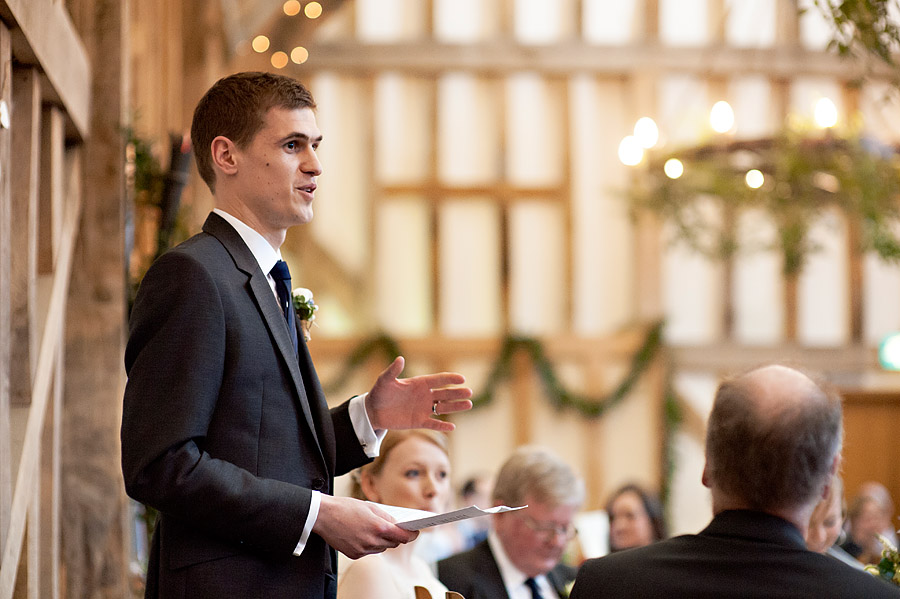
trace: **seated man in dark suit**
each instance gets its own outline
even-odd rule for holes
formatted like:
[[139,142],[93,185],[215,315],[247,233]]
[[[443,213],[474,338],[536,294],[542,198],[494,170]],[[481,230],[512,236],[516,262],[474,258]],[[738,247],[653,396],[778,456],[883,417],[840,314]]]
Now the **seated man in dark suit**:
[[575,570],[559,562],[568,541],[574,536],[573,518],[584,500],[584,485],[568,465],[546,450],[534,447],[523,447],[516,451],[500,469],[492,494],[494,505],[522,506],[528,505],[527,509],[492,515],[492,526],[487,539],[468,551],[438,562],[438,577],[450,590],[459,592],[467,599],[555,599],[566,596],[565,588],[575,578]]
[[795,370],[777,365],[759,368],[720,385],[707,426],[706,463],[701,481],[711,490],[714,519],[703,531],[585,562],[581,568],[571,595],[572,599],[623,597],[690,599],[730,597],[755,598],[787,597],[864,598],[900,597],[900,589],[827,556],[807,550],[804,539],[811,513],[839,466],[842,437],[841,398],[828,387]]

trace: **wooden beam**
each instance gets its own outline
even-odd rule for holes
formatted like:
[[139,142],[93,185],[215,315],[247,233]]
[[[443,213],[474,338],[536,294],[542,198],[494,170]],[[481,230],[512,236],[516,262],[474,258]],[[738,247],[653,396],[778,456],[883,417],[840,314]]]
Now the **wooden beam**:
[[729,342],[723,342],[694,347],[678,346],[670,349],[675,369],[710,371],[724,374],[737,372],[775,361],[795,363],[832,377],[857,376],[864,372],[878,370],[877,349],[860,344],[829,348],[810,348],[788,343],[772,346],[747,346]]
[[[12,484],[12,453],[10,415],[10,409],[11,299],[11,231],[12,199],[10,188],[2,186],[3,173],[9,169],[3,168],[9,162],[3,162],[4,155],[8,157],[8,136],[3,135],[0,129],[0,553],[2,551],[10,530],[11,518]],[[0,21],[0,64],[5,65],[9,63],[10,57],[9,31],[4,24]]]
[[12,146],[17,150],[11,155],[10,172],[12,197],[17,198],[12,207],[12,221],[17,224],[10,232],[12,243],[11,270],[11,340],[10,367],[11,401],[16,404],[30,403],[32,378],[37,354],[37,281],[38,198],[41,130],[41,105],[40,72],[31,66],[16,67],[13,73],[12,100],[13,117],[11,130]]
[[53,273],[60,244],[64,196],[63,192],[64,115],[57,106],[46,106],[43,112],[43,122],[41,138],[40,169],[42,183],[39,190],[40,196],[40,205],[38,223],[40,233],[38,252],[38,271],[43,274]]
[[39,65],[50,84],[51,99],[57,100],[65,107],[77,138],[87,138],[89,116],[91,71],[87,54],[66,10],[66,3],[55,0],[0,0],[0,17],[9,25],[12,32],[11,42],[13,55],[19,63]]
[[[705,47],[671,47],[652,42],[615,46],[600,46],[578,41],[543,47],[523,46],[508,42],[496,41],[459,46],[424,41],[405,43],[370,45],[355,43],[326,43],[310,46],[310,60],[295,68],[295,74],[302,79],[319,70],[334,70],[343,73],[369,74],[382,71],[399,70],[411,75],[435,76],[447,71],[460,71],[499,76],[524,70],[546,74],[569,75],[577,73],[589,73],[605,77],[625,77],[637,71],[695,74],[699,77],[761,74],[775,77],[794,78],[800,76],[827,77],[849,81],[863,74],[862,67],[833,54],[796,47],[746,48],[724,46],[711,50]],[[887,79],[892,74],[887,68],[878,68],[870,77]]]

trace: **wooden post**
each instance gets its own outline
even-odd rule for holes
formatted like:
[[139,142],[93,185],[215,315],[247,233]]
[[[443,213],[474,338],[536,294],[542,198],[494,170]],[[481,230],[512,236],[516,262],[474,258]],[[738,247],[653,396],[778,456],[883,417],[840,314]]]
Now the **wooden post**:
[[[8,144],[1,143],[7,138],[0,133],[0,553],[9,535],[12,497],[12,461],[10,435],[10,404],[11,294],[11,253],[12,249],[11,236],[11,194],[9,188],[3,186],[3,171],[7,170]],[[10,57],[10,40],[9,29],[0,21],[0,64],[8,64]]]
[[15,404],[28,404],[31,400],[32,382],[37,354],[37,262],[39,173],[41,134],[41,89],[39,71],[31,67],[19,67],[14,70],[12,94],[13,118],[11,124],[12,145],[17,149],[11,157],[11,191],[16,201],[12,203],[11,218],[15,225],[10,232],[12,250],[11,263],[11,347],[10,351],[11,401]]
[[127,595],[128,513],[120,465],[119,429],[124,377],[122,363],[126,309],[124,218],[126,198],[125,177],[125,129],[129,114],[128,48],[129,0],[92,0],[93,9],[79,28],[92,68],[91,97],[99,100],[91,104],[89,119],[90,131],[80,172],[72,168],[72,179],[67,185],[67,203],[83,190],[83,215],[73,258],[65,328],[65,379],[63,413],[63,457],[62,506],[64,581],[67,597],[120,598]]

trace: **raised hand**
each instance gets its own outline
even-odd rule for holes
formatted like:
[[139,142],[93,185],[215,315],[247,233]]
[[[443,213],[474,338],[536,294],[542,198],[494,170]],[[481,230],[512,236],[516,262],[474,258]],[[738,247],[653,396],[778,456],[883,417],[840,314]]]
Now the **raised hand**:
[[366,410],[373,428],[378,429],[397,429],[424,428],[447,432],[451,431],[455,428],[454,424],[440,420],[436,416],[472,409],[472,389],[452,385],[460,385],[466,381],[462,374],[448,372],[424,375],[403,379],[398,378],[405,365],[404,357],[400,356],[380,374],[376,382],[366,399]]

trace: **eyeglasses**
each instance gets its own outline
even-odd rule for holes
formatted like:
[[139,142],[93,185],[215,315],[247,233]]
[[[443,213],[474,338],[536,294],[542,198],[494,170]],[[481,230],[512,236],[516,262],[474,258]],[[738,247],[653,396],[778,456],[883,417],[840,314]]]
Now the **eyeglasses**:
[[527,527],[539,536],[542,540],[546,541],[555,540],[557,536],[561,536],[570,541],[577,533],[575,526],[571,524],[564,526],[551,523],[542,523],[527,515],[521,514],[520,516]]

